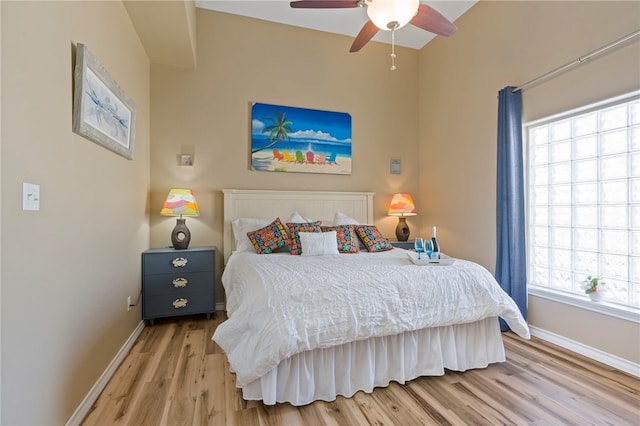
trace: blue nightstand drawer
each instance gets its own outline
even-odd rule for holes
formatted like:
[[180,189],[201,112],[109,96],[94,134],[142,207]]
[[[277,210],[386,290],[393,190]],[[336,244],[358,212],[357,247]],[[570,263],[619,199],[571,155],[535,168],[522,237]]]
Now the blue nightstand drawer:
[[145,276],[146,295],[154,295],[181,292],[196,292],[207,291],[210,287],[214,285],[212,271],[199,272],[163,274],[150,274]]
[[390,240],[391,245],[396,248],[400,248],[408,250],[413,250],[414,248],[414,240],[404,241],[396,241]]
[[142,316],[152,324],[156,318],[204,313],[209,317],[215,310],[215,247],[205,247],[177,250],[172,248],[158,249],[149,249],[142,253]]
[[207,251],[191,252],[188,250],[176,250],[170,253],[165,253],[161,252],[152,254],[147,252],[143,255],[143,274],[152,273],[156,274],[161,273],[182,273],[200,271],[212,271],[214,268],[214,259],[212,251]]
[[167,294],[146,296],[143,302],[143,308],[145,312],[151,311],[154,315],[153,318],[162,317],[178,316],[199,313],[209,313],[215,311],[214,298],[212,292],[202,292],[196,293],[190,292],[184,293],[178,292],[175,294]]

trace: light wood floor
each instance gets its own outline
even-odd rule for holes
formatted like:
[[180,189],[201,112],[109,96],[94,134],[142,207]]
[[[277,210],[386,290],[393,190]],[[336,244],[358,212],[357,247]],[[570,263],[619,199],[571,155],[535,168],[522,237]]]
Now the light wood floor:
[[299,408],[286,404],[265,406],[258,402],[245,402],[235,387],[235,377],[230,372],[225,354],[211,339],[214,329],[225,317],[219,311],[210,321],[201,316],[159,320],[152,326],[146,327],[84,421],[83,425],[343,425],[499,425],[640,425],[640,380],[604,365],[535,338],[527,342],[510,333],[504,333],[507,361],[479,370],[468,371],[464,373],[448,372],[443,377],[422,377],[403,385],[392,383],[389,387],[376,389],[372,394],[358,393],[352,398],[339,397],[332,403],[316,402]]

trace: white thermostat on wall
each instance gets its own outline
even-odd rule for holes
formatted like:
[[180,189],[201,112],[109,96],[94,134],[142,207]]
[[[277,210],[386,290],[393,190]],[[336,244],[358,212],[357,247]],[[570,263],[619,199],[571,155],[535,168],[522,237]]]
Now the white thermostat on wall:
[[399,175],[401,174],[401,160],[399,159],[391,159],[390,162],[390,174],[394,174]]

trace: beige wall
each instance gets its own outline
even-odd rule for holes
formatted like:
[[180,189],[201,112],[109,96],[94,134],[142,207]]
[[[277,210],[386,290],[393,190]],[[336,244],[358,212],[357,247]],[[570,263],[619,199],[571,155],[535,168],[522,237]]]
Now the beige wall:
[[[420,163],[431,165],[421,167],[419,206],[424,213],[421,225],[439,224],[439,238],[447,253],[477,261],[493,272],[495,265],[495,211],[497,92],[505,86],[521,84],[637,30],[640,19],[640,2],[505,2],[481,1],[457,21],[459,32],[449,39],[439,38],[428,44],[419,54],[420,119]],[[635,43],[588,62],[561,76],[523,92],[523,114],[525,120],[532,120],[631,91],[640,88],[640,43]],[[623,320],[604,317],[600,314],[531,296],[529,300],[529,324],[640,364],[640,325]],[[584,333],[586,323],[590,332]]]
[[[387,217],[386,212],[393,192],[401,190],[415,193],[418,188],[418,132],[417,51],[403,48],[397,50],[397,71],[390,72],[390,46],[373,42],[356,55],[348,53],[352,38],[329,34],[199,9],[197,13],[198,69],[190,70],[156,64],[152,64],[152,131],[153,147],[151,159],[151,247],[170,245],[169,235],[176,219],[159,216],[159,211],[169,189],[175,186],[187,186],[193,188],[201,208],[201,217],[187,220],[192,233],[192,245],[216,244],[222,252],[222,188],[258,189],[373,191],[376,222],[387,236],[393,236],[397,218]],[[352,175],[259,172],[250,170],[250,106],[252,101],[351,113],[352,119]],[[192,151],[195,156],[195,168],[185,169],[178,166],[177,155]],[[389,175],[390,158],[402,159],[402,175]],[[407,219],[415,230],[421,216]],[[224,294],[219,284],[216,301],[221,302]]]
[[[167,245],[175,220],[157,214],[169,188],[186,185],[195,189],[203,214],[188,221],[195,245],[222,244],[222,188],[375,190],[375,222],[391,237],[397,221],[384,215],[392,193],[401,189],[414,193],[420,215],[409,219],[413,235],[427,235],[429,227],[436,224],[446,252],[478,261],[492,271],[495,260],[495,133],[498,89],[510,84],[517,85],[638,28],[638,3],[584,2],[481,2],[457,21],[460,31],[450,39],[438,38],[420,52],[399,48],[396,72],[389,72],[389,46],[372,43],[357,54],[348,54],[351,38],[201,10],[196,11],[198,69],[187,70],[165,65],[151,65],[121,2],[0,2],[2,119],[0,171],[1,335],[1,424],[64,424],[140,320],[140,308],[125,312],[126,296],[136,296],[140,287],[140,251]],[[249,117],[251,101],[348,112],[353,118],[353,172],[351,176],[254,172],[249,169]],[[73,44],[84,42],[138,106],[135,159],[131,162],[71,132]],[[638,48],[635,44],[525,93],[524,117],[530,119],[638,88]],[[638,363],[638,325],[530,297],[530,319],[532,324]],[[25,212],[20,209],[22,183],[41,184],[41,212]],[[184,151],[195,155],[195,168],[179,168],[176,157]],[[403,175],[389,175],[389,159],[402,158]],[[589,323],[593,333],[585,333],[581,325]],[[612,328],[623,337],[613,337]]]
[[[126,296],[137,296],[140,288],[140,252],[148,247],[149,235],[148,215],[150,128],[149,62],[121,2],[2,2],[2,135],[1,182],[2,186],[1,271],[2,293],[1,321],[2,327],[2,424],[64,424],[75,410],[140,321],[140,308],[126,312]],[[130,161],[72,132],[72,68],[74,45],[79,42],[85,43],[137,106],[135,159]],[[37,183],[41,188],[41,209],[37,212],[21,211],[21,182]]]

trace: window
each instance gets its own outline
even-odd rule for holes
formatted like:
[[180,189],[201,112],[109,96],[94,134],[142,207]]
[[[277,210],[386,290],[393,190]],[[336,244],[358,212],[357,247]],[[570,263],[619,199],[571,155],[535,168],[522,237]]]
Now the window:
[[606,284],[606,300],[635,308],[640,308],[640,94],[634,94],[529,124],[525,128],[527,148],[527,199],[528,279],[531,286],[584,296],[581,283],[588,275],[599,276]]

